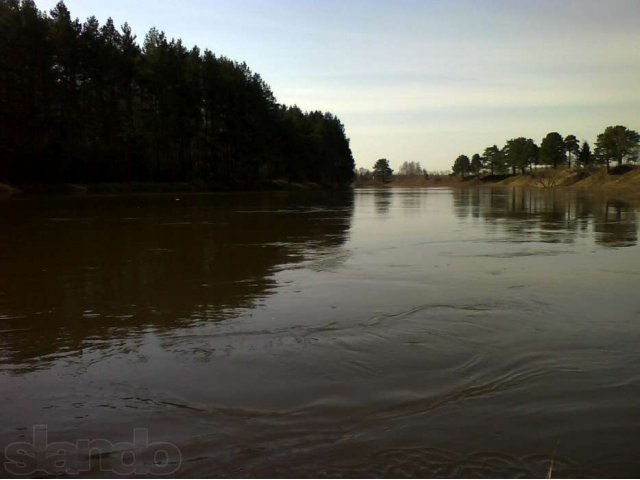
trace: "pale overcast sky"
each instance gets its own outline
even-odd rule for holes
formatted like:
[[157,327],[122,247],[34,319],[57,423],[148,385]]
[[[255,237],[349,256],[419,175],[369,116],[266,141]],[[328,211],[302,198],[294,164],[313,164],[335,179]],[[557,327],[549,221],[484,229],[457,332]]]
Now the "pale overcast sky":
[[[449,169],[457,155],[479,153],[488,145],[502,146],[507,139],[519,136],[532,137],[537,143],[550,130],[591,142],[608,125],[622,124],[640,131],[640,0],[510,1],[346,0],[66,0],[72,15],[82,20],[93,14],[103,23],[110,15],[118,26],[127,21],[141,40],[152,25],[166,32],[168,37],[182,38],[186,47],[196,45],[247,64],[267,81],[280,103],[295,104],[306,110],[327,110],[337,115],[345,125],[357,165],[370,168],[377,158],[387,157],[395,169],[404,161],[418,161],[430,171]],[[55,0],[36,1],[39,8],[49,10],[56,4]]]

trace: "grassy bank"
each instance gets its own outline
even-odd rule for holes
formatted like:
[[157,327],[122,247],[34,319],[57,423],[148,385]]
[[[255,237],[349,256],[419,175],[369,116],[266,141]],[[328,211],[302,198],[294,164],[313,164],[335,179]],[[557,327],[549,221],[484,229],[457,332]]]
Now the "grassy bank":
[[[516,186],[534,188],[565,188],[593,192],[607,197],[640,205],[640,167],[625,166],[621,168],[614,168],[608,174],[604,169],[591,171],[563,169],[557,170],[547,170],[519,175],[511,176],[493,183],[492,186]],[[477,179],[477,183],[482,185],[482,179]]]
[[354,187],[385,187],[392,188],[435,187],[442,186],[458,188],[471,187],[519,187],[549,189],[554,188],[567,188],[586,191],[592,191],[607,197],[640,205],[640,167],[625,165],[621,168],[612,168],[609,174],[603,169],[594,170],[552,169],[537,170],[529,173],[516,175],[487,175],[463,178],[456,176],[405,177],[397,176],[387,183],[373,180],[362,181],[358,180],[354,183]]

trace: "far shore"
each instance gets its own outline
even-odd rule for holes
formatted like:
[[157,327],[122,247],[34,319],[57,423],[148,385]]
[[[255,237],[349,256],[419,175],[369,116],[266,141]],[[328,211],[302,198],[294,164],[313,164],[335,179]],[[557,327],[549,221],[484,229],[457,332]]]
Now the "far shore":
[[457,188],[478,187],[515,187],[549,189],[570,189],[587,191],[600,194],[608,198],[640,205],[640,166],[624,165],[620,167],[615,167],[608,173],[603,169],[592,170],[580,169],[547,169],[513,175],[506,174],[500,175],[486,175],[461,177],[456,175],[406,176],[394,176],[388,183],[377,180],[365,180],[357,179],[354,183],[354,187],[359,188],[372,187],[395,188],[422,188],[445,187]]
[[[463,177],[455,175],[405,176],[393,176],[391,180],[386,182],[370,179],[366,180],[356,179],[351,186],[355,188],[435,188],[439,187],[460,188],[478,188],[515,187],[549,189],[569,189],[586,191],[601,195],[613,200],[623,201],[640,206],[640,166],[625,165],[621,167],[615,167],[608,173],[603,169],[592,170],[578,169],[551,169],[537,170],[523,174],[480,175]],[[337,185],[322,184],[311,182],[289,182],[285,180],[275,180],[266,182],[226,185],[180,182],[134,182],[79,184],[43,184],[11,185],[0,182],[0,196],[25,195],[75,195],[100,194],[229,192],[317,190],[345,188]]]

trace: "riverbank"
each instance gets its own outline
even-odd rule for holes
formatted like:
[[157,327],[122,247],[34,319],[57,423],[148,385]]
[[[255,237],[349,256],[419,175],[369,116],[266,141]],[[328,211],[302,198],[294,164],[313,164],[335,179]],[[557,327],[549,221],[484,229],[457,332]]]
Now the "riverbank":
[[103,194],[157,193],[219,192],[234,191],[264,191],[337,189],[343,188],[336,184],[323,184],[312,182],[290,182],[286,180],[274,180],[268,181],[248,183],[239,182],[232,184],[224,184],[189,182],[133,182],[82,184],[36,184],[12,185],[0,183],[0,196],[25,195],[70,195]]
[[[549,189],[554,188],[565,188],[592,191],[608,198],[640,205],[640,166],[627,166],[613,168],[609,174],[604,169],[594,170],[548,169],[515,175],[487,175],[462,178],[458,176],[448,175],[421,177],[395,176],[392,181],[383,183],[375,180],[356,180],[352,186],[356,188],[376,187],[393,188],[423,188],[446,187],[455,188],[478,187],[516,187]],[[23,195],[58,195],[153,193],[220,192],[229,191],[261,191],[339,189],[340,185],[309,182],[288,182],[286,179],[252,183],[218,184],[206,184],[194,182],[139,182],[76,184],[43,184],[11,185],[0,183],[0,196]]]
[[511,175],[487,175],[462,178],[458,176],[403,177],[397,176],[387,183],[371,180],[356,180],[354,187],[416,188],[443,187],[461,188],[472,187],[516,187],[550,189],[555,188],[563,188],[587,191],[592,191],[610,198],[640,205],[640,167],[626,165],[614,168],[608,173],[603,169],[593,170],[551,169],[539,170],[525,174]]

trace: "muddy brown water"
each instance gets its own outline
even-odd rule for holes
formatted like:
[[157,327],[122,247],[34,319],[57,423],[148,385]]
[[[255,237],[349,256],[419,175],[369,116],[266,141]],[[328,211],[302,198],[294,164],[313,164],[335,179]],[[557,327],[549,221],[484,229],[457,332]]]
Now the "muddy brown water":
[[[355,477],[359,476],[478,477],[546,476],[551,466],[553,476],[640,476],[640,253],[636,210],[626,204],[607,202],[569,192],[529,190],[361,189],[348,192],[309,192],[53,197],[17,197],[0,200],[0,443],[4,474],[110,476],[117,474],[242,477],[269,476]],[[61,441],[68,447],[55,464],[47,456]],[[171,445],[154,465],[154,447]],[[105,440],[91,452],[80,442]]]

